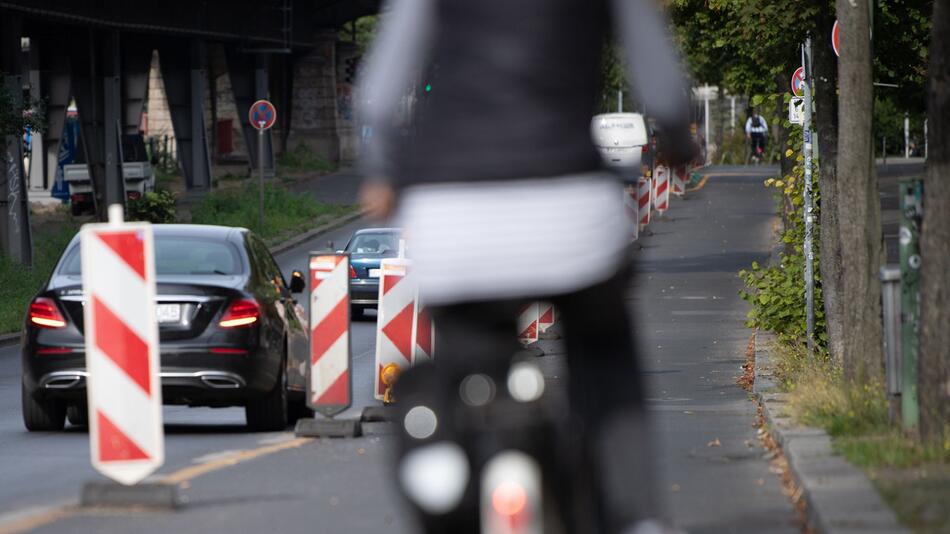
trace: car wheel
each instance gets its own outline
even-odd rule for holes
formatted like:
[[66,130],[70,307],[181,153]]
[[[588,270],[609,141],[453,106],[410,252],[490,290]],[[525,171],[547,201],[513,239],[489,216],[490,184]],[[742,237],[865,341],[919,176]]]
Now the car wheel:
[[66,415],[68,421],[71,425],[79,427],[87,427],[89,423],[87,403],[79,402],[74,404],[70,404],[67,408]]
[[70,207],[71,214],[74,216],[78,216],[82,215],[83,210],[81,204],[76,202],[71,202]]
[[66,413],[66,403],[60,400],[51,398],[36,400],[25,384],[21,383],[22,416],[26,428],[30,431],[58,431],[64,428]]
[[288,400],[285,365],[282,363],[279,371],[280,375],[273,389],[263,397],[248,401],[245,407],[247,425],[250,431],[277,431],[284,430],[288,424]]

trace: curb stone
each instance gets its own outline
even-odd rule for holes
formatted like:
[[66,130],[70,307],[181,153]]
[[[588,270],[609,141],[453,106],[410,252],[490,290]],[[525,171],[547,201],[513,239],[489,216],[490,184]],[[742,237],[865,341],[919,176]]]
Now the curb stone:
[[8,346],[16,344],[20,341],[20,332],[12,332],[14,333],[4,334],[0,335],[0,347]]
[[753,391],[762,407],[769,430],[786,455],[789,466],[807,504],[806,509],[809,526],[818,534],[895,533],[911,532],[899,524],[894,513],[883,501],[863,471],[847,462],[843,457],[833,451],[830,437],[822,429],[795,425],[786,412],[787,394],[779,392],[773,380],[769,348],[774,336],[764,332],[757,332],[755,343],[755,377]]
[[365,210],[358,210],[354,212],[331,220],[324,224],[306,232],[298,235],[268,248],[273,255],[279,254],[297,246],[322,234],[365,216]]

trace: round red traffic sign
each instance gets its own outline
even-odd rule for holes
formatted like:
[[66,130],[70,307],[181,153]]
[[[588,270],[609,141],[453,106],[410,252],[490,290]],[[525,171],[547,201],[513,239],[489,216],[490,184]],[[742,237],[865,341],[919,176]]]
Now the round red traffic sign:
[[839,22],[836,20],[833,26],[832,33],[832,43],[833,49],[836,55],[840,57],[839,46]]
[[804,96],[804,85],[805,83],[804,78],[805,76],[803,67],[799,67],[794,73],[791,79],[791,85],[792,93],[796,96]]
[[276,110],[272,103],[267,100],[262,99],[253,103],[249,111],[249,122],[255,129],[262,130],[270,129],[275,123],[277,116]]

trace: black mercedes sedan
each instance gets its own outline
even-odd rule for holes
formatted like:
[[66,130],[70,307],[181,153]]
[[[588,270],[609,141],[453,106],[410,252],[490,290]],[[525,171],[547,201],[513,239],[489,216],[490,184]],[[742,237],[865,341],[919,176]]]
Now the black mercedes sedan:
[[[162,392],[164,404],[217,407],[244,406],[248,427],[253,430],[283,430],[293,419],[306,415],[304,371],[308,357],[308,328],[303,308],[291,295],[304,291],[306,282],[302,274],[294,270],[289,285],[263,241],[247,229],[198,225],[154,225],[157,297],[155,304],[159,329]],[[80,242],[78,234],[66,248],[46,285],[31,302],[25,318],[22,349],[22,412],[28,431],[63,430],[67,417],[74,426],[87,424],[83,322],[84,299],[81,280]]]

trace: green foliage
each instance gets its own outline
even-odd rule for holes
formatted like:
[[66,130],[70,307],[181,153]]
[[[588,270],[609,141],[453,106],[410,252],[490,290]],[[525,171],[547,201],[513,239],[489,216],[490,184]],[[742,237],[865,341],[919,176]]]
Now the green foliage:
[[626,85],[623,64],[623,60],[620,49],[616,46],[609,43],[604,43],[601,59],[601,71],[600,78],[601,86],[600,113],[606,113],[615,112],[618,108],[618,91],[626,89]]
[[799,47],[809,32],[814,32],[819,16],[834,9],[832,2],[825,0],[798,0],[793,2],[774,0],[751,2],[744,0],[670,0],[669,9],[676,29],[677,39],[683,49],[694,76],[700,81],[723,86],[733,94],[760,94],[774,92],[776,76],[790,76],[799,60]]
[[269,243],[278,242],[291,236],[296,233],[314,228],[319,219],[340,216],[354,209],[352,207],[320,203],[305,195],[296,195],[281,187],[270,184],[265,185],[265,222],[263,230],[258,227],[258,218],[259,192],[256,182],[249,181],[241,187],[218,190],[209,193],[193,210],[192,223],[244,227],[253,229]]
[[6,73],[0,72],[0,136],[22,136],[26,128],[39,133],[44,133],[48,126],[46,114],[46,100],[36,100],[29,102],[23,102],[18,106],[14,104],[14,97],[3,82]]
[[875,3],[873,41],[874,78],[876,82],[898,84],[900,88],[875,88],[878,95],[885,94],[901,112],[908,111],[913,114],[923,114],[926,110],[926,88],[932,20],[933,0],[886,0]]
[[22,327],[25,313],[31,300],[48,279],[52,270],[66,246],[78,230],[80,226],[69,218],[66,223],[48,227],[34,227],[34,264],[32,268],[25,267],[20,263],[0,254],[0,302],[4,302],[0,309],[0,333],[8,333],[17,331]]
[[169,191],[155,191],[153,192],[146,192],[141,198],[128,201],[127,209],[129,220],[138,221],[146,221],[155,224],[168,223],[172,223],[176,221],[176,199]]
[[304,144],[299,144],[292,149],[287,151],[280,156],[277,161],[280,170],[286,172],[333,172],[337,166],[322,156],[315,153],[312,148]]
[[[802,213],[804,178],[803,156],[799,156],[791,174],[779,179],[771,178],[765,181],[766,187],[774,188],[778,196],[785,221],[785,228],[780,239],[792,253],[780,253],[778,264],[764,267],[754,262],[749,270],[743,270],[738,273],[748,289],[740,292],[740,296],[752,305],[748,318],[747,326],[774,332],[785,342],[804,342],[806,331],[804,266],[806,261],[803,254],[804,236],[804,219]],[[823,345],[827,339],[824,310],[822,302],[817,245],[820,241],[816,226],[813,238],[815,290],[814,298],[815,338],[818,345]],[[796,126],[793,130],[786,155],[791,156],[801,147],[801,128]],[[813,169],[813,181],[814,205],[818,206],[818,172]],[[819,219],[818,210],[813,208],[815,220]]]

